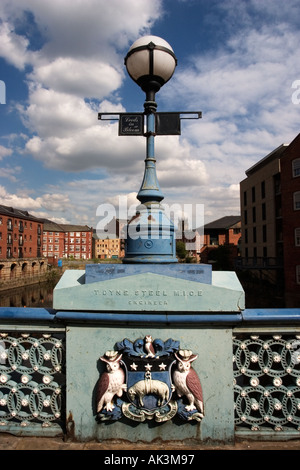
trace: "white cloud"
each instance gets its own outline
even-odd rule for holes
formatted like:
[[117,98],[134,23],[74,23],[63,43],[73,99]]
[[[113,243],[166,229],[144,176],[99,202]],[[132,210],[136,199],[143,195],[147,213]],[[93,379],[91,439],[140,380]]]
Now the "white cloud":
[[12,150],[8,148],[1,145],[0,146],[0,160],[1,160],[6,157],[11,155],[12,154]]
[[34,209],[38,209],[41,207],[40,202],[39,202],[26,194],[12,194],[8,193],[4,187],[0,185],[0,202],[1,204],[13,207],[20,209],[29,210]]
[[0,186],[0,204],[1,204],[23,210],[27,210],[34,215],[46,218],[51,217],[51,213],[54,212],[63,213],[69,211],[72,205],[67,194],[59,193],[45,194],[36,198],[29,196],[29,191],[20,192],[16,194],[8,192],[3,186]]
[[28,55],[27,50],[29,45],[29,41],[25,38],[16,34],[14,31],[13,25],[4,22],[0,24],[0,56],[4,58],[9,63],[19,69],[24,69],[26,63],[26,59]]
[[[145,150],[145,138],[118,137],[117,124],[97,121],[97,112],[125,111],[118,94],[125,76],[123,61],[124,51],[133,40],[141,34],[148,32],[154,22],[161,17],[163,3],[159,0],[87,0],[75,2],[71,0],[44,2],[37,0],[3,0],[0,7],[3,20],[0,30],[0,55],[20,70],[28,63],[33,68],[27,76],[29,88],[28,105],[19,108],[30,134],[24,150],[48,168],[70,172],[94,171],[93,177],[83,177],[61,187],[53,187],[53,193],[31,199],[24,195],[24,201],[39,206],[35,209],[79,221],[95,215],[96,207],[103,202],[139,189],[143,174]],[[300,78],[300,69],[297,46],[300,36],[297,20],[299,13],[298,0],[291,0],[287,3],[272,0],[241,2],[237,0],[225,0],[214,7],[224,14],[220,20],[226,34],[223,45],[208,53],[199,53],[191,57],[187,66],[178,66],[174,75],[159,97],[162,103],[170,102],[175,108],[203,110],[203,120],[182,123],[182,137],[156,137],[155,146],[158,178],[166,203],[196,201],[205,204],[205,213],[213,218],[239,212],[239,197],[238,184],[245,176],[245,170],[283,142],[290,142],[299,131],[299,108],[291,103],[293,81]],[[35,19],[35,32],[41,35],[40,50],[32,50],[30,30],[26,28],[28,18],[24,12],[24,3]],[[0,159],[10,155],[10,150],[0,146]],[[18,201],[20,196],[5,194],[6,199]],[[16,29],[16,19],[23,28]]]
[[41,197],[37,197],[36,201],[40,204],[40,206],[49,211],[58,211],[63,212],[67,211],[70,207],[71,205],[70,200],[68,195],[65,195],[61,193],[57,194],[45,194]]
[[[17,35],[26,42],[26,34],[30,39],[30,31],[28,27],[28,16],[24,12],[31,12],[35,21],[36,30],[41,34],[45,42],[43,46],[43,55],[49,58],[61,57],[82,57],[94,55],[105,57],[115,53],[116,48],[125,47],[131,39],[135,39],[137,35],[143,31],[148,31],[152,24],[161,15],[161,0],[121,0],[109,0],[80,0],[75,2],[71,0],[52,0],[52,2],[45,2],[38,0],[1,0],[1,17],[13,24],[17,22],[23,26],[24,32]],[[32,30],[32,18],[30,18],[30,25]]]
[[5,167],[0,168],[0,176],[1,178],[5,178],[14,183],[16,183],[18,180],[17,175],[22,172],[22,167],[20,166],[16,166],[13,168],[7,167],[3,168]]
[[34,71],[29,78],[36,83],[41,84],[48,89],[49,88],[58,92],[83,98],[96,98],[101,99],[120,87],[122,78],[122,74],[111,65],[100,60],[68,57],[58,57],[49,63],[35,67]]
[[[32,134],[25,146],[26,152],[44,163],[45,167],[67,171],[79,171],[96,168],[116,169],[123,172],[128,166],[135,172],[137,167],[135,163],[144,150],[142,139],[130,140],[118,139],[117,126],[97,121],[97,112],[108,107],[108,98],[120,88],[125,75],[123,61],[123,52],[138,35],[148,32],[152,24],[161,14],[161,0],[121,0],[88,0],[76,2],[69,0],[54,0],[50,3],[33,0],[26,0],[26,7],[22,0],[3,1],[0,9],[8,27],[7,36],[11,38],[15,33],[24,47],[18,55],[23,58],[23,64],[29,61],[33,69],[27,76],[29,88],[29,103],[25,106],[17,105],[24,123]],[[35,28],[43,38],[41,49],[34,51],[30,51],[30,28],[26,29],[29,19],[31,29]],[[118,97],[114,95],[114,100],[110,102],[110,110],[126,111],[118,102]],[[86,98],[99,100],[104,99],[97,109],[93,101],[88,102]],[[14,23],[19,24],[19,36],[14,31]],[[32,13],[30,19],[25,11]]]

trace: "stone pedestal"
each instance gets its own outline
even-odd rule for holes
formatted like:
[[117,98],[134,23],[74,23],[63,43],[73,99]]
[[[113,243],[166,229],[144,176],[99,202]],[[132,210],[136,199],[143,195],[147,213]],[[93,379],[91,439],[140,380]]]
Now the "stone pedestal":
[[[165,441],[181,441],[193,439],[197,441],[231,441],[234,437],[232,346],[232,325],[239,322],[244,305],[244,292],[234,272],[212,272],[209,265],[116,265],[87,265],[85,271],[66,271],[54,291],[53,307],[57,310],[56,317],[68,323],[67,332],[67,421],[74,431],[76,439],[84,441],[92,439],[124,439],[132,442],[141,441],[149,442],[159,438]],[[186,396],[181,397],[175,383],[175,371],[179,366],[179,353],[190,357],[190,365],[201,384],[204,410],[203,415],[198,409],[185,411],[189,402]],[[125,387],[114,396],[112,410],[99,409],[99,384],[107,371],[107,357],[115,351],[124,374]],[[145,384],[143,407],[136,396],[131,397],[129,390],[131,384],[137,393],[137,384]],[[165,380],[169,389],[163,400],[159,401],[160,390],[154,389],[154,383],[163,384]],[[155,353],[149,354],[146,343],[149,336]],[[144,366],[144,373],[138,371]]]
[[154,265],[87,265],[85,270],[66,271],[54,290],[53,307],[58,310],[78,310],[100,312],[179,312],[183,314],[191,312],[240,312],[244,307],[244,292],[234,272],[211,272],[211,265]]

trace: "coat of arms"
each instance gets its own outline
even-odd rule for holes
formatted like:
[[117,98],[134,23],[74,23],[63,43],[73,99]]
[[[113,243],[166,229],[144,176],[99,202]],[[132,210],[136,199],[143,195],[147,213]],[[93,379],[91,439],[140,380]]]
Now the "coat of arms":
[[158,339],[153,339],[150,334],[133,342],[127,339],[116,344],[115,350],[108,351],[99,359],[106,363],[106,371],[101,374],[97,387],[97,416],[100,421],[107,420],[118,420],[124,416],[135,421],[144,421],[149,418],[159,422],[167,421],[177,415],[184,420],[196,420],[201,421],[204,415],[202,387],[199,378],[191,364],[199,357],[190,350],[180,348],[179,342],[172,339],[165,341]]

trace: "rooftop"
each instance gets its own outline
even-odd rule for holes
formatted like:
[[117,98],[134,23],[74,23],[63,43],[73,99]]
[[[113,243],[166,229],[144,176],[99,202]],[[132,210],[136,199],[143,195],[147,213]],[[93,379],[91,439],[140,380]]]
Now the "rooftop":
[[15,208],[9,206],[1,205],[0,206],[0,214],[6,215],[12,217],[18,218],[35,221],[41,223],[43,222],[43,220],[36,217],[29,213],[28,212],[28,211]]
[[276,159],[279,159],[284,151],[285,151],[289,144],[282,144],[267,155],[247,170],[245,172],[247,176],[251,175],[265,165]]
[[214,229],[228,229],[233,227],[238,224],[241,220],[241,216],[240,215],[234,216],[236,215],[232,215],[230,216],[225,216],[221,218],[207,224],[203,226],[205,230]]
[[63,224],[59,224],[53,221],[47,219],[43,219],[44,225],[44,231],[63,232],[80,232],[89,231],[93,230],[89,226],[85,225]]

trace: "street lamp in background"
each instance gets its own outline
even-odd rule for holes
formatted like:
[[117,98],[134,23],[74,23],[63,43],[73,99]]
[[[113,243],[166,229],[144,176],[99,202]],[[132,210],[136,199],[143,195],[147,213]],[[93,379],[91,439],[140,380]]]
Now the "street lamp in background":
[[177,62],[174,52],[170,45],[163,39],[155,36],[145,36],[140,38],[131,46],[125,59],[125,64],[129,75],[141,88],[146,94],[144,109],[147,125],[145,135],[147,139],[144,177],[137,198],[142,203],[137,208],[137,214],[132,218],[127,227],[127,234],[124,263],[166,263],[177,262],[174,225],[165,214],[160,202],[164,199],[157,180],[154,150],[155,124],[155,117],[157,106],[155,95],[160,89],[173,75]]

